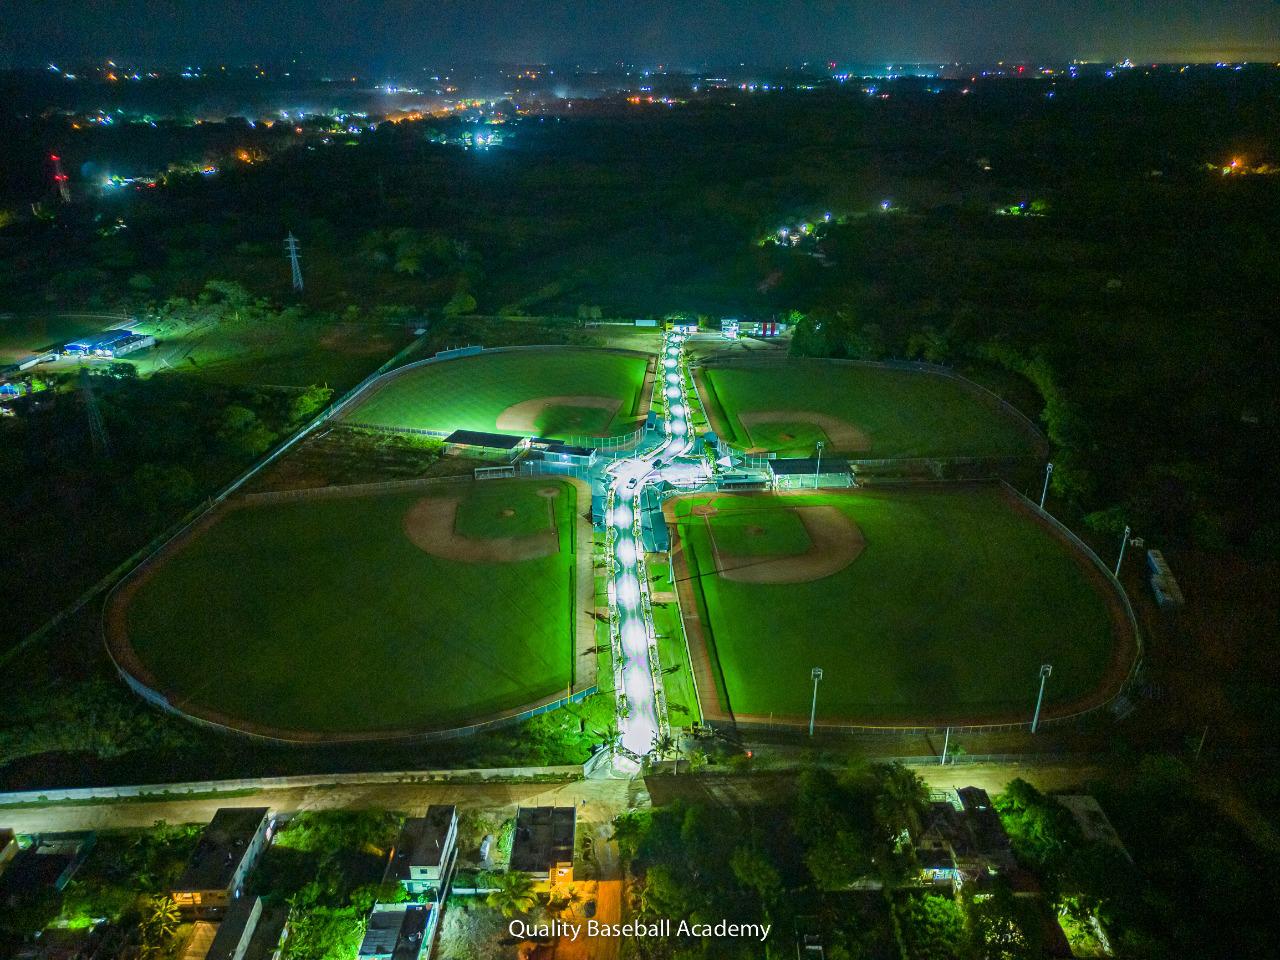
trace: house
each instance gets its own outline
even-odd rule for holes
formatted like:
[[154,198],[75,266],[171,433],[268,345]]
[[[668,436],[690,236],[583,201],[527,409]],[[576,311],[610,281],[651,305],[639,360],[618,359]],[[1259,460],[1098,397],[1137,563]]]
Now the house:
[[435,904],[377,905],[368,920],[365,934],[358,951],[358,960],[420,960],[424,955],[430,957],[430,946],[433,940],[438,911]]
[[986,791],[976,787],[965,787],[957,791],[955,799],[935,798],[931,802],[919,835],[915,841],[915,851],[923,883],[956,888],[972,884],[980,887],[996,874],[1012,875],[1017,870],[1009,839]]
[[545,881],[548,886],[572,882],[576,826],[576,807],[521,807],[518,811],[509,866],[511,870],[530,874],[536,880]]
[[260,897],[241,897],[229,907],[225,918],[217,926],[216,933],[205,955],[205,960],[244,960],[263,914],[263,903]]
[[240,895],[244,881],[270,839],[273,825],[266,807],[238,808],[219,808],[203,832],[192,855],[172,891],[172,896],[184,914],[202,919],[220,918]]
[[465,430],[456,430],[444,438],[447,454],[455,456],[482,457],[500,457],[507,460],[514,459],[521,451],[529,446],[529,438],[514,435]]
[[406,819],[388,865],[387,879],[396,881],[412,896],[438,900],[442,898],[456,858],[456,848],[458,821],[455,805],[430,805],[423,817]]
[[816,458],[776,459],[767,461],[771,485],[775,490],[829,487],[847,488],[855,486],[854,475],[848,460],[838,458],[824,457]]
[[27,848],[18,850],[15,843],[12,847],[15,851],[0,874],[0,908],[21,903],[47,889],[62,891],[93,848],[97,836],[91,834],[41,834]]

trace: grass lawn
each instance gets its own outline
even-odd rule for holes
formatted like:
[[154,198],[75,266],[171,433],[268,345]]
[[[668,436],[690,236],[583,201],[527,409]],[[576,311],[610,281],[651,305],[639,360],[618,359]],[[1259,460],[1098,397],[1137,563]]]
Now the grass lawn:
[[292,323],[251,323],[189,324],[173,320],[139,322],[133,329],[156,336],[157,347],[125,357],[144,375],[175,370],[221,382],[239,385],[303,387],[313,384],[328,384],[339,392],[353,386],[411,341],[412,335],[402,325],[305,320]]
[[[704,401],[716,430],[738,445],[776,451],[783,457],[813,457],[817,440],[825,441],[825,454],[875,458],[1020,456],[1036,452],[1036,443],[1025,426],[981,400],[970,387],[949,378],[933,374],[813,360],[796,360],[774,363],[708,367],[703,371]],[[846,449],[815,424],[797,420],[744,424],[741,416],[761,411],[783,416],[787,411],[818,412],[838,418],[865,435],[865,449]]]
[[599,407],[571,405],[548,407],[534,426],[543,435],[557,439],[581,435],[614,435],[630,432],[646,414],[649,397],[643,387],[649,358],[641,354],[595,350],[567,349],[486,353],[418,367],[392,376],[343,415],[349,421],[376,426],[411,427],[422,429],[500,431],[499,416],[512,405],[544,397],[565,396],[613,398],[620,402],[616,413]]
[[74,317],[41,315],[0,317],[0,365],[10,363],[45,349],[59,347],[71,339],[101,331],[120,322],[103,317]]
[[717,670],[721,696],[736,714],[807,716],[811,698],[810,667],[822,666],[826,673],[819,692],[819,716],[869,722],[905,722],[1033,710],[1039,664],[1054,664],[1046,702],[1064,702],[1091,692],[1102,679],[1114,643],[1106,602],[1079,560],[1037,523],[1014,509],[996,487],[937,490],[859,491],[786,497],[759,496],[736,500],[750,516],[807,504],[836,506],[861,529],[867,546],[844,570],[815,581],[786,584],[737,583],[717,576],[711,538],[738,525],[735,502],[721,499],[709,531],[704,517],[690,515],[691,508],[711,498],[700,494],[677,501],[678,535],[686,548],[694,591]]
[[657,640],[659,659],[663,673],[662,681],[667,701],[669,720],[672,726],[687,726],[702,719],[694,688],[684,635],[678,608],[675,604],[657,604],[652,608]]
[[572,675],[575,487],[544,478],[441,486],[430,495],[463,496],[468,517],[490,515],[507,494],[521,516],[535,517],[534,498],[541,507],[539,530],[548,525],[548,501],[535,490],[559,483],[563,492],[552,501],[561,547],[558,555],[512,563],[463,563],[436,558],[416,548],[402,532],[403,515],[427,490],[347,499],[313,499],[232,510],[161,566],[139,588],[124,614],[136,654],[176,701],[269,726],[320,733],[446,727],[564,690]]

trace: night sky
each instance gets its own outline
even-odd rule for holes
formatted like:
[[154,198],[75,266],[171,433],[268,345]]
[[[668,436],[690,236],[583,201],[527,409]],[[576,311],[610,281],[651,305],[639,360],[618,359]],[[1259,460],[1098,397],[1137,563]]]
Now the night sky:
[[1280,4],[1273,0],[987,0],[843,0],[795,0],[644,2],[637,0],[149,0],[0,0],[0,66],[37,66],[51,60],[86,61],[108,57],[149,64],[276,62],[295,57],[309,66],[380,71],[462,62],[535,61],[605,65],[619,60],[684,68],[737,62],[779,64],[803,60],[877,61],[1099,58],[1147,60],[1280,60]]

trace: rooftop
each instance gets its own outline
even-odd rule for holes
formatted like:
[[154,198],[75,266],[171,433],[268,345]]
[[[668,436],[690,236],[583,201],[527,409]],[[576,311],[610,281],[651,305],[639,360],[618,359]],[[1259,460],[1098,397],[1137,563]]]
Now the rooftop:
[[511,869],[531,873],[548,872],[558,863],[573,860],[576,823],[576,807],[522,807],[518,812],[510,864]]
[[445,443],[509,450],[519,446],[526,438],[514,435],[465,430],[456,430],[445,438]]
[[839,458],[823,457],[820,461],[816,458],[773,459],[768,461],[770,471],[774,476],[805,474],[818,474],[820,469],[821,474],[846,473],[850,470],[848,460]]
[[410,867],[439,867],[446,852],[445,848],[450,830],[455,818],[456,809],[454,805],[430,805],[423,818],[411,818],[406,820],[395,849],[393,868],[393,876],[400,881],[410,879]]
[[230,885],[247,850],[268,815],[268,807],[220,808],[204,831],[183,873],[173,888],[178,891],[200,891],[225,889]]

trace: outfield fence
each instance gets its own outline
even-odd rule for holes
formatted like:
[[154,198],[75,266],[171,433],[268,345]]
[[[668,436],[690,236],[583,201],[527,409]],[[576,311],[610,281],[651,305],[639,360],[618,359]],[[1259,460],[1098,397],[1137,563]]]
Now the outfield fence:
[[352,497],[406,491],[447,484],[470,482],[473,477],[464,474],[436,477],[415,478],[400,480],[306,488],[283,491],[267,491],[241,495],[240,501],[251,504],[288,502],[313,499]]

